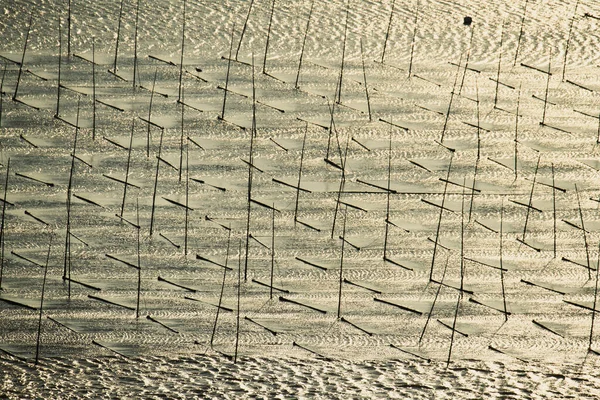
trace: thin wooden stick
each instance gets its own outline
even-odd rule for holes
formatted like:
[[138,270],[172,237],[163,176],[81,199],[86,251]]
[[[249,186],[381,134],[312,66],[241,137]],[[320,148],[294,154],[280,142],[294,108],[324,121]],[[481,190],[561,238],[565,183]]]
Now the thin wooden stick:
[[238,271],[237,294],[237,304],[236,327],[236,335],[235,344],[234,359],[234,363],[238,362],[237,361],[238,351],[239,346],[240,316],[240,308],[241,286],[241,264],[242,246],[242,242],[240,238],[238,249]]
[[6,208],[7,202],[6,198],[7,196],[8,182],[10,167],[10,158],[8,158],[6,176],[5,180],[3,200],[2,209],[2,214],[0,228],[0,290],[2,290],[2,281],[4,269],[5,261],[5,246],[6,224]]
[[229,53],[228,62],[225,85],[224,95],[221,114],[219,118],[220,120],[224,120],[224,116],[227,96],[228,90],[228,86],[230,71],[232,55],[233,42],[233,38],[235,27],[235,23],[232,28]]
[[584,223],[581,205],[577,184],[575,184],[576,195],[577,197],[578,207],[581,225],[582,233],[583,231],[584,243],[586,252],[586,256],[588,275],[588,279],[591,279],[591,271],[590,258],[586,231]]
[[[186,12],[187,0],[184,0],[183,5],[183,14],[182,31],[181,54],[180,58],[179,81],[179,85],[178,102],[183,102],[183,90],[182,86],[183,70],[184,52],[185,38],[186,16]],[[181,173],[180,175],[180,181],[181,179]]]
[[383,65],[387,47],[387,43],[388,41],[392,23],[393,13],[394,15],[395,0],[392,0],[392,5],[391,10],[385,37],[383,49],[382,51],[381,62]]
[[155,204],[157,188],[159,171],[161,156],[162,145],[164,133],[164,128],[162,128],[160,137],[159,148],[155,173],[155,178],[153,194],[151,213],[150,228],[149,233],[151,237],[153,233],[153,228],[155,208]]
[[442,131],[440,142],[441,143],[443,144],[444,137],[446,132],[448,122],[451,109],[455,93],[455,91],[458,79],[460,73],[460,69],[462,61],[462,52],[459,60],[458,67],[458,68],[456,73],[452,91],[447,111],[445,115],[445,119]]
[[250,3],[246,17],[242,30],[238,44],[238,45],[235,56],[235,60],[238,61],[238,56],[243,38],[245,33],[250,15],[254,2],[254,0],[251,0]]
[[338,321],[341,317],[341,307],[342,295],[343,273],[344,249],[346,240],[345,239],[346,228],[347,216],[347,205],[344,210],[344,217],[341,249],[340,260],[339,286],[338,295],[338,300],[337,315]]
[[24,46],[22,54],[21,61],[19,65],[19,70],[16,84],[14,94],[12,99],[16,101],[20,82],[22,74],[25,57],[26,52],[33,19],[33,9],[32,11],[29,20],[27,32],[26,34]]
[[563,60],[562,81],[565,81],[566,67],[567,60],[570,44],[573,26],[575,19],[579,2],[579,0],[577,0],[574,11],[573,15],[570,22],[568,35],[567,38],[567,42],[565,47],[565,51]]
[[548,69],[546,84],[544,100],[544,105],[542,118],[541,125],[545,125],[545,120],[546,112],[548,101],[549,86],[551,74],[550,72],[551,64],[552,53],[552,49],[550,49],[550,51]]
[[35,361],[35,365],[38,365],[39,359],[40,350],[41,332],[41,326],[43,311],[44,299],[48,268],[50,255],[51,251],[52,239],[54,235],[52,232],[49,239],[49,244],[44,271],[40,303],[39,314],[38,326],[36,344]]
[[129,185],[128,184],[128,180],[130,168],[132,148],[133,142],[133,137],[135,125],[135,118],[132,118],[132,124],[129,143],[128,152],[127,164],[125,177],[125,181],[123,195],[122,203],[120,213],[121,219],[123,216],[126,198],[127,189]]
[[414,25],[411,43],[410,56],[408,72],[408,78],[412,77],[411,76],[412,69],[413,63],[414,51],[416,39],[418,24],[418,22],[419,0],[417,0],[416,5],[415,14]]
[[264,57],[263,60],[263,74],[266,74],[266,68],[267,58],[269,47],[270,37],[272,25],[275,6],[275,0],[273,0],[272,3],[268,27],[266,40]]
[[[222,282],[217,310],[211,336],[210,343],[211,348],[213,347],[213,343],[216,331],[219,314],[221,307],[224,289],[226,276],[228,269],[223,267],[223,275]],[[231,231],[229,231],[228,235],[227,250],[226,255],[225,266],[227,267],[230,247]]]
[[503,305],[505,320],[506,322],[508,319],[508,314],[506,300],[506,296],[504,279],[503,256],[503,226],[504,204],[504,198],[501,205],[500,224],[500,230],[499,234],[500,238],[500,254],[499,258],[500,262],[500,270],[501,284],[503,300]]
[[301,50],[298,68],[294,87],[299,90],[299,84],[298,86],[299,81],[301,68],[303,59],[306,41],[308,34],[312,15],[314,4],[314,0],[312,0],[308,18]]
[[[71,157],[71,165],[68,185],[67,190],[67,198],[66,202],[67,214],[67,222],[65,240],[64,268],[63,271],[63,280],[68,277],[68,297],[70,300],[71,294],[71,241],[71,234],[70,230],[71,220],[71,202],[72,192],[73,176],[75,168],[75,157]],[[79,122],[80,96],[78,100],[75,134],[72,155],[76,154],[78,134],[79,130]]]
[[123,10],[123,6],[124,0],[121,0],[120,3],[119,14],[118,19],[117,34],[115,50],[113,66],[113,71],[116,75],[117,67],[117,63],[119,44],[120,35],[122,18]]
[[3,73],[2,72],[2,77],[0,80],[0,128],[2,127],[2,123],[3,105],[3,97],[4,89],[3,91],[4,81],[5,77],[7,68],[7,64],[4,64]]
[[189,139],[186,143],[186,186],[185,191],[186,189],[185,200],[185,217],[184,238],[184,255],[187,256],[188,252],[188,236],[189,214],[189,156]]
[[299,200],[299,196],[301,184],[302,172],[304,155],[305,149],[306,139],[308,128],[308,124],[306,121],[301,154],[299,172],[298,178],[298,182],[296,188],[296,195],[294,215],[294,224],[296,224],[297,220]]
[[391,170],[392,136],[392,126],[390,125],[389,143],[388,150],[388,175],[387,180],[386,207],[385,232],[384,237],[383,260],[386,261],[387,259],[387,249],[389,229],[390,213],[390,196],[391,192],[390,188],[391,182]]
[[363,41],[361,36],[360,42],[361,52],[361,58],[363,74],[364,84],[365,88],[365,92],[367,103],[368,110],[369,122],[372,122],[372,116],[371,109],[370,100],[367,82],[366,72],[364,58],[363,45]]
[[446,262],[443,271],[442,278],[439,283],[436,292],[435,296],[428,314],[426,322],[420,335],[418,343],[421,344],[423,338],[427,328],[430,320],[433,314],[433,311],[442,287],[445,286],[441,283],[443,283],[446,273],[447,270],[449,257],[446,257]]
[[96,130],[96,83],[95,64],[96,66],[95,59],[95,38],[93,35],[92,40],[92,80],[93,88],[92,101],[93,105],[92,130],[92,138],[95,142]]
[[252,128],[250,134],[250,147],[249,152],[248,175],[247,198],[247,210],[245,255],[244,270],[244,282],[247,281],[249,247],[250,229],[251,214],[252,192],[253,170],[252,168],[253,164],[253,154],[254,140],[256,133],[256,103],[255,80],[254,58],[254,54],[252,54],[252,81],[253,95],[252,97],[253,101],[252,114],[253,112],[252,123]]
[[475,197],[476,187],[475,189],[478,170],[480,159],[481,139],[480,134],[481,130],[480,121],[480,105],[478,85],[478,80],[476,80],[476,98],[477,102],[476,105],[477,127],[477,155],[474,172],[473,179],[473,183],[471,189],[471,196],[469,210],[469,214],[468,221],[471,222],[473,207]]
[[526,209],[527,209],[524,226],[522,240],[524,243],[526,239],[526,234],[529,217],[530,211],[533,206],[532,207],[533,194],[535,186],[537,175],[538,170],[541,157],[541,154],[539,154],[534,174],[534,178],[532,182],[532,187],[530,193],[528,205],[526,205]]
[[151,135],[151,117],[153,101],[155,90],[155,85],[157,76],[157,72],[158,68],[156,66],[155,70],[152,88],[149,105],[148,113],[147,134],[147,139],[146,154],[148,158],[149,156],[150,149]]
[[513,68],[516,65],[520,47],[521,41],[524,31],[524,26],[527,8],[528,2],[530,0],[525,0],[525,3],[521,20],[520,30],[519,35],[517,41],[517,45],[515,51],[515,55],[513,64]]
[[521,93],[521,85],[520,83],[517,101],[515,117],[515,127],[514,150],[514,166],[515,182],[518,177],[518,139],[519,117],[520,99]]
[[467,52],[464,69],[458,94],[461,95],[464,82],[468,68],[468,63],[469,63],[472,45],[472,43],[474,35],[474,29],[473,25],[470,25],[471,29],[471,33],[468,47]]
[[498,107],[497,106],[498,99],[498,95],[500,80],[501,65],[502,59],[502,53],[503,43],[504,33],[505,21],[503,21],[501,33],[500,44],[499,52],[498,65],[496,79],[494,102],[494,108]]
[[[179,182],[181,182],[182,176],[183,158],[184,136],[184,111],[185,107],[183,103],[182,102],[181,106],[181,127],[180,146],[179,169]],[[184,90],[182,86],[180,89],[180,96],[182,101],[183,102]]]
[[588,346],[588,352],[593,350],[592,349],[593,334],[595,318],[597,302],[598,286],[599,275],[600,267],[600,243],[599,245],[599,250],[597,263],[596,270],[595,284],[594,291],[594,299],[592,309],[592,318],[590,328],[590,332]]
[[134,44],[134,52],[133,75],[133,89],[135,90],[137,83],[137,63],[138,33],[139,10],[140,3],[140,0],[137,0],[136,4],[135,21]]
[[272,225],[271,248],[271,260],[270,283],[270,299],[274,298],[273,297],[273,277],[274,273],[275,255],[275,205],[273,202],[272,217]]
[[453,344],[454,339],[456,330],[456,324],[461,301],[463,296],[464,284],[464,225],[465,227],[464,218],[464,206],[465,188],[463,184],[463,186],[461,212],[461,251],[460,274],[461,279],[460,282],[460,288],[457,299],[452,327],[451,328],[451,338],[448,356],[446,365],[449,366],[451,359]]
[[57,92],[57,100],[55,118],[59,118],[60,109],[60,105],[61,83],[61,76],[62,54],[62,39],[61,20],[60,16],[58,20],[59,42],[59,46],[58,65],[58,69]]
[[348,137],[345,150],[344,155],[342,162],[341,174],[336,203],[331,233],[331,238],[333,239],[338,211],[341,203],[341,196],[344,190],[345,182],[346,182],[345,169],[346,160],[348,152],[348,147],[350,135]]
[[344,37],[342,45],[342,54],[340,72],[338,89],[336,97],[336,101],[339,105],[341,102],[341,96],[343,79],[344,65],[346,48],[347,36],[348,23],[349,13],[349,4],[347,4],[346,9],[346,15],[344,31]]
[[453,159],[454,151],[451,154],[450,162],[448,167],[447,176],[445,183],[441,206],[436,230],[436,237],[434,242],[434,246],[432,260],[429,277],[430,282],[433,278],[433,273],[438,244],[442,217],[443,215],[445,201],[447,190],[450,173]]
[[552,180],[553,205],[553,255],[556,260],[557,254],[557,224],[556,201],[556,194],[555,177],[554,164],[551,162]]
[[140,245],[141,241],[140,234],[141,228],[140,224],[139,211],[139,197],[136,201],[136,211],[137,225],[136,229],[137,237],[137,271],[138,275],[137,288],[136,313],[136,319],[140,318],[139,317],[140,302],[141,288],[141,260]]

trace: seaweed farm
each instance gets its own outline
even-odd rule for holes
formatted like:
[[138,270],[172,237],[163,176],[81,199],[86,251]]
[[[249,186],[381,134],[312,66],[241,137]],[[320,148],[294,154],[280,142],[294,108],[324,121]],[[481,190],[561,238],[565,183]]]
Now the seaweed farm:
[[1,3],[0,92],[0,398],[472,398],[592,398],[600,396],[600,332],[597,325],[600,246],[600,3],[582,0],[467,1],[245,0],[76,1],[18,0]]

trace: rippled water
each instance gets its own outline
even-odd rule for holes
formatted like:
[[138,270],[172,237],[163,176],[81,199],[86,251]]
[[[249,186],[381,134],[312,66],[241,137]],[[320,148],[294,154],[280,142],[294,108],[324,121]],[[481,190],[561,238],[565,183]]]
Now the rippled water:
[[[120,79],[107,72],[113,67],[120,2],[72,3],[69,57],[67,4],[45,1],[13,1],[2,5],[0,56],[4,79],[0,124],[0,180],[3,189],[9,159],[0,314],[0,398],[132,397],[401,398],[550,398],[599,396],[597,368],[597,333],[591,327],[598,253],[598,128],[597,85],[600,8],[594,3],[569,1],[488,2],[417,1],[399,4],[388,1],[315,2],[306,39],[298,90],[294,88],[311,2],[275,1],[266,63],[264,57],[272,3],[243,1],[187,1],[182,76],[184,111],[178,102],[184,1],[141,2],[135,43],[135,1],[124,1],[117,64]],[[40,365],[34,366],[40,298],[50,235],[52,239],[41,328]],[[19,68],[31,15],[32,21],[23,66]],[[72,284],[62,279],[69,258]],[[248,208],[248,176],[252,174],[251,204]],[[241,62],[228,63],[229,47]],[[225,84],[229,89],[224,115],[222,111]],[[139,259],[141,281],[136,319]],[[67,215],[70,173],[72,204]],[[295,191],[302,163],[301,191]],[[471,27],[463,25],[465,15],[473,18]],[[132,81],[137,47],[136,86]],[[334,101],[341,80],[340,105]],[[257,133],[251,142],[253,114]],[[345,175],[334,166],[345,163]]]

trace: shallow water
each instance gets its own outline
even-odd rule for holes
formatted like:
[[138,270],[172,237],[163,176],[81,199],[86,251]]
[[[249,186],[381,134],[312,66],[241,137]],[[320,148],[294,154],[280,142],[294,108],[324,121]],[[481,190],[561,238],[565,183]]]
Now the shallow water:
[[[182,76],[184,110],[179,102],[183,1],[140,2],[135,89],[133,83],[135,15],[134,2],[125,2],[118,54],[118,78],[107,72],[113,65],[120,2],[72,3],[71,56],[67,55],[67,14],[64,6],[47,1],[15,1],[2,7],[0,52],[4,76],[0,123],[1,186],[10,157],[1,289],[0,320],[1,397],[324,398],[373,397],[390,398],[531,398],[599,396],[597,375],[597,330],[592,326],[598,253],[598,114],[596,102],[600,8],[589,2],[537,1],[524,3],[419,1],[415,31],[415,4],[395,4],[387,44],[385,40],[392,1],[351,2],[347,15],[343,1],[315,2],[297,91],[294,87],[311,2],[276,1],[264,75],[262,71],[271,2],[254,2],[241,43],[241,32],[250,2],[188,2]],[[33,366],[43,276],[50,235],[52,239],[42,319],[40,366]],[[34,17],[21,72],[19,67],[30,13]],[[257,67],[227,60],[233,28],[233,54]],[[59,90],[59,16],[62,36],[61,86]],[[340,79],[346,16],[348,20],[343,75]],[[228,67],[230,76],[223,122],[221,117]],[[233,364],[239,315],[238,360]],[[408,74],[413,33],[415,37],[410,79]],[[465,15],[473,16],[472,28],[462,24]],[[248,180],[252,174],[251,203],[248,207]],[[340,105],[333,103],[341,79]],[[238,271],[242,282],[238,309]],[[72,197],[67,215],[69,180]],[[256,137],[250,139],[255,115]],[[73,281],[62,280],[65,269]]]

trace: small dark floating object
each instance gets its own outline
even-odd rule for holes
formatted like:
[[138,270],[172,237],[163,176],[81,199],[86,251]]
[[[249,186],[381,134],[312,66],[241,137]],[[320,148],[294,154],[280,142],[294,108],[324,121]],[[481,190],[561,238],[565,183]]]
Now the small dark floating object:
[[466,26],[470,26],[472,22],[472,18],[469,16],[465,16],[463,22],[464,25]]

